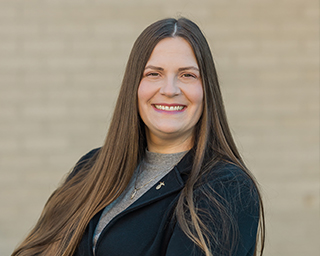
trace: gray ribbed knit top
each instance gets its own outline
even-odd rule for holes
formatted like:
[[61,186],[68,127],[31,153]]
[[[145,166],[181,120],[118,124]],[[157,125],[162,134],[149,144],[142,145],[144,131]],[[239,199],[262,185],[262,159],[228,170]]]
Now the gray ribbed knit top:
[[[127,208],[152,187],[169,172],[171,171],[174,166],[178,163],[187,152],[188,151],[170,154],[165,154],[150,152],[146,150],[145,158],[144,158],[136,169],[134,174],[128,186],[122,194],[113,202],[106,207],[105,208],[96,227],[93,239],[93,251],[94,251],[98,239],[105,226],[116,216],[120,213]],[[135,189],[137,191],[134,193]],[[132,197],[133,193],[135,195]]]

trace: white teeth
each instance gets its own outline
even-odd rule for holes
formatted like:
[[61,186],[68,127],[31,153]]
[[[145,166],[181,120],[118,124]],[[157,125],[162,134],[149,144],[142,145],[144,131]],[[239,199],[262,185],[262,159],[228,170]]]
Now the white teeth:
[[171,111],[179,111],[183,109],[185,107],[183,106],[169,106],[171,107],[167,106],[159,105],[155,105],[156,108],[160,110]]

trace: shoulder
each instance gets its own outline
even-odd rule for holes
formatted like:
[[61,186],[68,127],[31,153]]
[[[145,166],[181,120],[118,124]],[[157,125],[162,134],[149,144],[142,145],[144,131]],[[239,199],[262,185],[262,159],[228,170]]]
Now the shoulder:
[[[215,164],[206,174],[202,176],[199,184],[194,191],[194,203],[198,213],[199,218],[209,230],[213,240],[219,238],[225,239],[225,246],[230,246],[234,252],[232,255],[248,255],[249,250],[254,247],[256,239],[256,234],[260,216],[260,199],[258,189],[253,177],[246,171],[234,164],[222,161]],[[228,234],[223,231],[230,230]],[[232,241],[232,244],[228,244],[228,241]],[[222,253],[217,253],[217,255],[222,255]]]
[[212,185],[217,184],[223,184],[227,186],[232,185],[238,184],[245,185],[250,185],[248,186],[254,185],[254,183],[253,179],[249,173],[248,171],[244,170],[237,165],[232,163],[221,161],[216,164],[207,172],[203,176],[201,179],[202,183],[208,183]]
[[[246,171],[234,164],[226,162],[220,161],[208,172],[201,179],[200,185],[195,189],[195,194],[203,198],[213,198],[235,213],[241,210],[243,210],[257,213],[259,206],[259,196],[257,187],[253,177]],[[210,204],[210,201],[206,203]]]
[[101,147],[93,149],[81,157],[77,162],[72,170],[68,176],[66,180],[67,181],[71,180],[75,175],[87,165],[93,164],[93,163],[97,156],[100,151]]
[[76,162],[75,168],[81,167],[81,165],[85,164],[87,162],[91,159],[100,151],[101,147],[93,149],[81,157],[77,163]]

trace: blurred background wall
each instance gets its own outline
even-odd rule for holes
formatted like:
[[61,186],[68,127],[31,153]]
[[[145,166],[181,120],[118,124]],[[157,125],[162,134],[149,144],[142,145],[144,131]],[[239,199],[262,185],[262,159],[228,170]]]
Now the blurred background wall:
[[128,56],[135,39],[146,26],[160,18],[185,16],[193,20],[201,27],[209,42],[215,59],[231,127],[238,145],[248,165],[260,182],[265,202],[267,227],[266,256],[280,255],[285,256],[319,255],[320,228],[319,221],[319,2],[310,0],[166,0],[162,1],[140,0],[129,1],[110,0],[0,0],[0,208],[0,255],[9,255],[35,223],[48,197],[82,154],[103,143]]

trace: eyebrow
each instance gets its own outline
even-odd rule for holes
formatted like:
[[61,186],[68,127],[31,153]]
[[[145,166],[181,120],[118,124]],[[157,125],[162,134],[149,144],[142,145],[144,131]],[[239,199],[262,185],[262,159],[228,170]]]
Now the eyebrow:
[[163,71],[164,69],[160,67],[158,67],[151,65],[149,65],[145,67],[145,71],[147,69],[151,69]]
[[[193,66],[186,66],[188,67],[183,67],[178,69],[179,72],[192,69],[193,70],[199,71],[199,69],[197,67]],[[165,70],[161,67],[153,66],[154,65],[149,65],[145,67],[145,71],[147,69],[152,69],[161,71]]]

